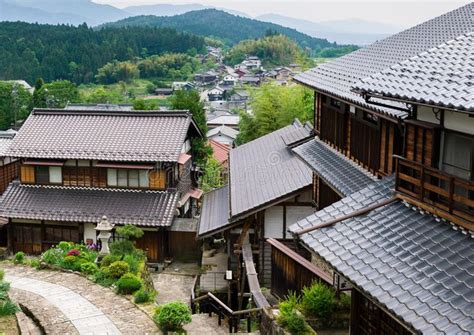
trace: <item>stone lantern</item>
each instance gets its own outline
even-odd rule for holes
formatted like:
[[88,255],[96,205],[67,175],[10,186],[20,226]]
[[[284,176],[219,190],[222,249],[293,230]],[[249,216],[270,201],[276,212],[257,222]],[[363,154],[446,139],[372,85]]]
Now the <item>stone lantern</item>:
[[101,241],[101,249],[99,252],[99,257],[107,255],[110,253],[108,242],[111,236],[111,231],[113,230],[114,226],[114,225],[109,222],[106,216],[103,216],[101,220],[97,225],[96,230],[99,231],[98,239]]

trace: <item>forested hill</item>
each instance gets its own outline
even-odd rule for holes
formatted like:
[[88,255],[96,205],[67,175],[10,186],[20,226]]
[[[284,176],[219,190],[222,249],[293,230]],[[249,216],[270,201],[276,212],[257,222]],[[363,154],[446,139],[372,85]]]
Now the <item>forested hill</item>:
[[15,22],[0,22],[0,80],[7,79],[23,79],[33,84],[37,78],[42,77],[46,82],[58,79],[66,79],[79,83],[94,81],[94,76],[99,68],[114,60],[130,60],[136,57],[141,57],[168,52],[186,52],[192,49],[196,52],[205,51],[205,43],[204,38],[191,34],[181,32],[168,28],[133,27],[123,28],[109,28],[98,30],[94,30],[84,25],[77,27],[65,25],[46,25]]
[[314,51],[318,51],[324,48],[334,47],[337,45],[327,41],[326,39],[315,38],[297,31],[297,30],[270,23],[233,15],[220,10],[212,9],[205,9],[169,17],[159,16],[137,16],[106,24],[106,27],[140,26],[163,27],[170,27],[182,31],[190,32],[199,35],[209,37],[213,37],[223,41],[229,45],[233,45],[238,43],[243,40],[260,38],[266,35],[268,31],[277,32],[287,36],[294,40],[302,48],[309,48]]

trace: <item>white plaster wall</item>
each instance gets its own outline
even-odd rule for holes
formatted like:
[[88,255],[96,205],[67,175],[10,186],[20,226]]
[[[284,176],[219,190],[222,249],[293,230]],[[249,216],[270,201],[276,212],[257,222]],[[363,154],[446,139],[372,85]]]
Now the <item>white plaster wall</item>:
[[95,229],[96,225],[91,223],[84,223],[84,244],[89,239],[93,240],[94,244],[96,241],[96,231]]
[[472,135],[474,135],[474,117],[469,117],[469,115],[462,113],[450,111],[445,111],[444,121],[444,125],[446,129],[453,130]]
[[287,206],[286,209],[286,227],[288,228],[293,224],[298,221],[303,219],[314,213],[315,209],[314,207],[306,206]]
[[[436,124],[440,124],[440,120],[437,119],[433,111],[437,111],[437,109],[432,108],[424,106],[418,106],[417,114],[417,118],[418,120],[432,123]],[[438,114],[439,116],[440,118],[440,114]]]
[[265,210],[264,232],[265,238],[283,238],[283,206],[274,206]]

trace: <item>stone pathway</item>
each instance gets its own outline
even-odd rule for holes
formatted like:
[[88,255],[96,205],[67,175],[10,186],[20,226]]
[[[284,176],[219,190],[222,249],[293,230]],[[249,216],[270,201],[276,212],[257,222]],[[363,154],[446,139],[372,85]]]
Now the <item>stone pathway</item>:
[[[110,289],[102,287],[77,274],[45,270],[38,271],[30,267],[16,266],[5,263],[1,265],[6,269],[5,280],[11,283],[12,291],[12,297],[29,309],[42,324],[48,334],[152,334],[159,333],[157,328],[149,316],[139,309],[131,302],[124,297],[118,296]],[[52,330],[47,332],[46,328]]]

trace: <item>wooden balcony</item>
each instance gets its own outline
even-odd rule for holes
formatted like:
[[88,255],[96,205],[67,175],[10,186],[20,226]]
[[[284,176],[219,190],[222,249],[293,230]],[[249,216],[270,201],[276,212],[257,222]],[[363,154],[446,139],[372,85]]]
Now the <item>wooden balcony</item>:
[[446,173],[442,171],[398,156],[394,156],[396,167],[396,190],[400,198],[421,208],[457,224],[474,232],[474,182],[462,179]]

